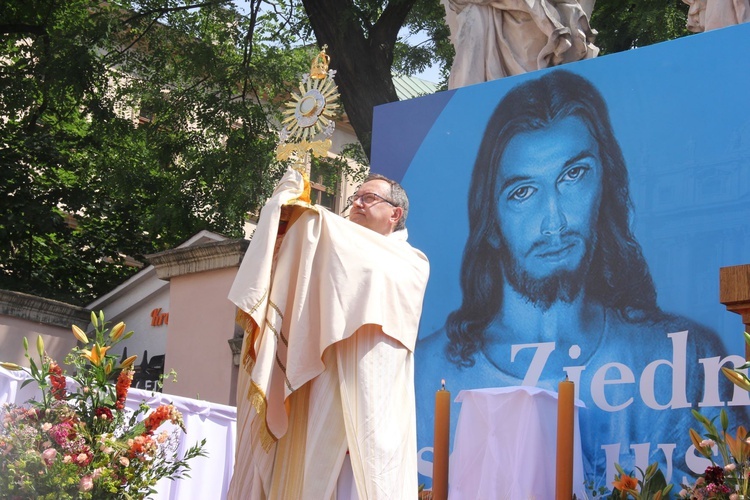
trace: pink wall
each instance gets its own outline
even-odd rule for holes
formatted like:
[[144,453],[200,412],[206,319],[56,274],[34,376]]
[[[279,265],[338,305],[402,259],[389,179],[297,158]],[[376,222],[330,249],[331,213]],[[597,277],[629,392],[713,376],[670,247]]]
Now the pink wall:
[[165,375],[173,368],[177,373],[177,382],[165,381],[163,392],[223,404],[235,405],[237,369],[233,364],[232,355],[227,341],[233,337],[236,307],[226,298],[237,272],[236,266],[172,277],[170,281],[170,305],[165,362]]
[[62,365],[65,357],[76,344],[71,328],[66,328],[44,324],[7,315],[0,315],[0,361],[15,363],[25,367],[30,366],[24,355],[23,338],[27,336],[29,343],[29,353],[38,365],[39,360],[36,348],[36,340],[38,335],[42,335],[47,353],[52,358]]

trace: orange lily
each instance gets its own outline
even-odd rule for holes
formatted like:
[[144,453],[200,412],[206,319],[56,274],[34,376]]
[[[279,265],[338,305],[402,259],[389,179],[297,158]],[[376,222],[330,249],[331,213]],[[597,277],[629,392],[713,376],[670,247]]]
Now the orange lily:
[[74,337],[79,341],[85,344],[88,344],[88,339],[84,331],[79,327],[75,325],[72,325],[72,329]]
[[111,347],[107,346],[103,347],[96,343],[90,351],[85,349],[81,351],[83,356],[90,361],[93,365],[98,366],[102,363],[106,354],[106,351]]
[[133,365],[133,364],[137,357],[137,355],[132,355],[124,360],[119,367],[123,368],[127,368]]
[[694,429],[690,428],[689,432],[691,440],[696,450],[709,459],[711,456],[712,450],[708,447],[704,447],[700,444],[702,440],[700,435]]
[[637,478],[626,475],[621,475],[619,479],[613,482],[613,486],[617,489],[623,492],[628,491],[634,491],[638,484]]
[[744,463],[750,455],[750,445],[745,440],[747,437],[747,431],[743,426],[739,426],[736,433],[736,438],[725,433],[725,439],[731,454],[739,464]]
[[115,341],[117,341],[122,335],[125,329],[125,323],[123,322],[119,322],[112,330],[110,333],[110,338]]
[[750,392],[750,379],[745,375],[734,370],[730,369],[726,367],[721,367],[722,371],[725,376],[734,384]]

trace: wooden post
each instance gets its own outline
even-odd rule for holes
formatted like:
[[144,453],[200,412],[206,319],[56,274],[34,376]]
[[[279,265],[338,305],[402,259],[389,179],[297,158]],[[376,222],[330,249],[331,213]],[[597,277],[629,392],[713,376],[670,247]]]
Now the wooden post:
[[[720,302],[726,306],[727,310],[741,315],[746,331],[750,332],[750,264],[740,265],[720,268],[720,287],[719,296]],[[750,347],[746,343],[745,348],[745,359],[750,359]]]

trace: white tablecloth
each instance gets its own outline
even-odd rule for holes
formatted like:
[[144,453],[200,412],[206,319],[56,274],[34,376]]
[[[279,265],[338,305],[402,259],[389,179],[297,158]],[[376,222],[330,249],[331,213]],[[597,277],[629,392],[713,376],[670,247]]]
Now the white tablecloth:
[[[172,481],[167,478],[161,480],[157,485],[157,494],[149,497],[158,500],[225,499],[233,469],[236,426],[236,411],[235,407],[194,400],[182,397],[131,388],[128,395],[127,407],[134,410],[144,400],[152,409],[162,404],[173,404],[182,413],[187,433],[182,433],[178,450],[180,454],[205,437],[207,457],[197,457],[190,461],[190,477],[177,481]],[[24,372],[11,372],[0,367],[0,404],[7,403],[23,404],[37,393],[36,385],[33,383],[20,390],[20,385],[25,378]]]
[[[504,387],[461,391],[455,399],[462,404],[459,416],[450,463],[449,496],[450,500],[465,499],[531,499],[546,500],[555,498],[557,405],[557,393],[533,387]],[[574,464],[573,487],[578,498],[585,498],[581,441],[576,407],[575,417]],[[582,403],[578,400],[575,406],[582,407]]]

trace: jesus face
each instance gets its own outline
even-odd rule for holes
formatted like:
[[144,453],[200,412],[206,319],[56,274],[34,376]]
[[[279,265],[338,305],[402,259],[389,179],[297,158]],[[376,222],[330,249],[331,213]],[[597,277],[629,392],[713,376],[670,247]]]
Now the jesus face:
[[498,174],[496,206],[501,233],[505,275],[512,286],[520,293],[546,309],[557,300],[570,301],[581,292],[596,241],[595,229],[601,201],[603,168],[601,162],[597,142],[581,119],[573,115],[556,121],[546,128],[518,134],[510,140],[501,157]]

